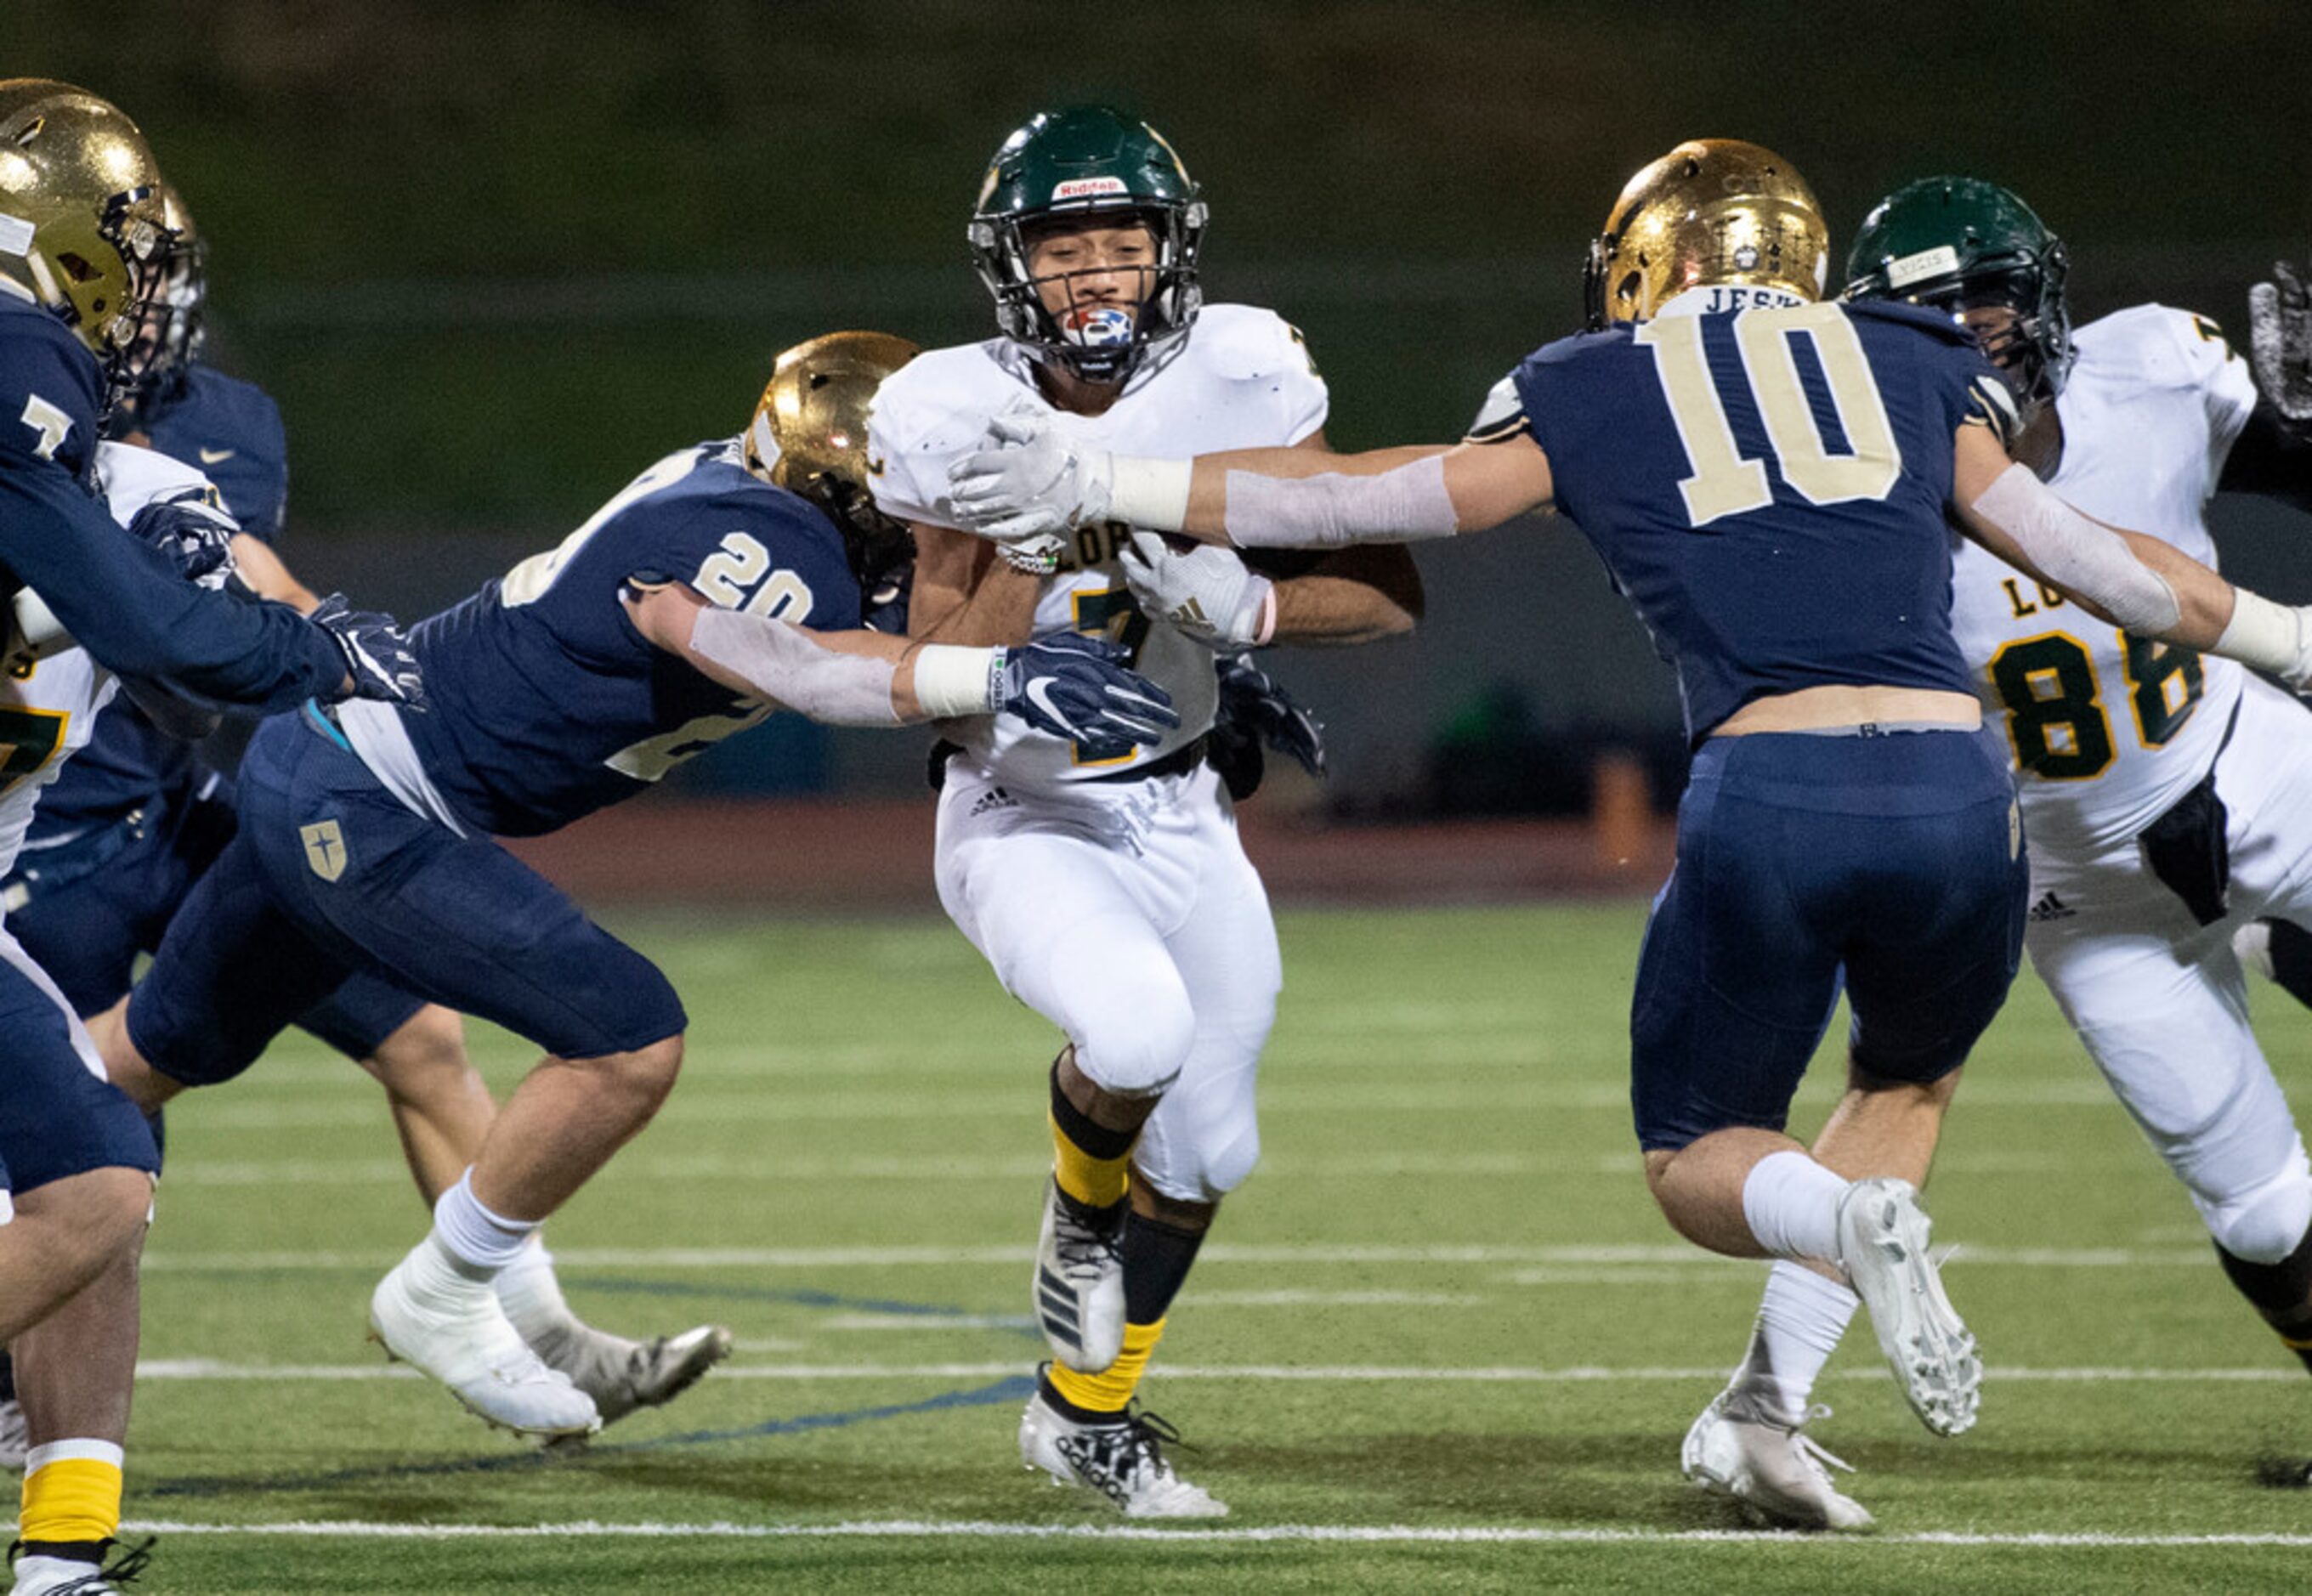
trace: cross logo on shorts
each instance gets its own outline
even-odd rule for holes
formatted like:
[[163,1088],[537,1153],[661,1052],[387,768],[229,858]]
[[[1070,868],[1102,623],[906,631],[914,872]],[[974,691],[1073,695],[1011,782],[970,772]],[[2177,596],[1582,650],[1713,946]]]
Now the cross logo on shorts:
[[331,819],[302,826],[300,831],[309,865],[314,873],[324,881],[333,883],[340,877],[347,862],[347,852],[338,822]]

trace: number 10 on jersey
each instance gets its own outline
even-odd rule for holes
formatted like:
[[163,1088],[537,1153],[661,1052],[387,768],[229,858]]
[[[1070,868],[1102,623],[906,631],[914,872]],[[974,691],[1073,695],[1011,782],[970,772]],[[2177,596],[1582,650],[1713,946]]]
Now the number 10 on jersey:
[[[1732,319],[1740,364],[1765,428],[1769,447],[1784,481],[1809,504],[1887,499],[1900,480],[1902,458],[1876,379],[1855,328],[1835,302],[1737,312]],[[1660,382],[1694,473],[1678,484],[1690,522],[1695,528],[1771,505],[1773,497],[1763,460],[1742,458],[1720,389],[1707,362],[1703,317],[1676,316],[1642,323],[1634,340],[1652,351]],[[1800,333],[1808,336],[1851,452],[1831,454],[1808,400],[1791,340]]]

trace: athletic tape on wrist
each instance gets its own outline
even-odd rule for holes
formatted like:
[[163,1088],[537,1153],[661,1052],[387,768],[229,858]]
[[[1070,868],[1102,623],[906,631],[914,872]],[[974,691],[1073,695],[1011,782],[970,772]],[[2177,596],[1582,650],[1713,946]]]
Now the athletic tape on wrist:
[[1227,473],[1224,527],[1230,542],[1239,547],[1337,547],[1366,542],[1411,542],[1453,536],[1458,529],[1458,518],[1444,481],[1443,456],[1433,456],[1370,476],[1327,473],[1299,479],[1275,478],[1239,470]]
[[1129,526],[1160,531],[1178,532],[1185,528],[1193,477],[1193,460],[1126,456],[1109,457],[1110,492],[1106,514]]
[[2247,589],[2235,588],[2234,612],[2212,650],[2220,656],[2295,682],[2300,671],[2299,660],[2303,650],[2302,615],[2299,610],[2278,604]]
[[1004,650],[949,645],[924,645],[915,653],[914,692],[927,718],[935,720],[985,714],[996,709],[995,679],[1004,658]]

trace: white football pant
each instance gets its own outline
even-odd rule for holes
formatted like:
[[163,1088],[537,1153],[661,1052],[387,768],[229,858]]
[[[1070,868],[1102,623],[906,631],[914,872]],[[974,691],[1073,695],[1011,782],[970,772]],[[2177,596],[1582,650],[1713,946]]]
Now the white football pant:
[[2312,924],[2312,719],[2297,701],[2254,677],[2244,685],[2238,724],[2217,766],[2217,790],[2228,807],[2231,875],[2228,919],[2205,929],[2146,868],[2133,840],[2089,860],[2056,859],[2034,848],[2029,956],[2112,1087],[2188,1190],[2213,1237],[2238,1258],[2274,1264],[2292,1252],[2312,1223],[2312,1171],[2286,1101],[2250,1029],[2246,979],[2230,941],[2236,929],[2260,916]]
[[1164,1094],[1141,1134],[1134,1161],[1159,1192],[1180,1201],[1211,1202],[1248,1176],[1259,1154],[1255,1092],[1257,1060],[1274,1022],[1282,965],[1265,891],[1239,844],[1234,815],[1208,765],[1178,776],[1033,789],[1001,782],[959,759],[951,761],[938,814],[935,878],[947,913],[988,960],[1005,989],[1061,1028],[1074,1045],[1076,1067],[1105,1091],[1124,1095]]

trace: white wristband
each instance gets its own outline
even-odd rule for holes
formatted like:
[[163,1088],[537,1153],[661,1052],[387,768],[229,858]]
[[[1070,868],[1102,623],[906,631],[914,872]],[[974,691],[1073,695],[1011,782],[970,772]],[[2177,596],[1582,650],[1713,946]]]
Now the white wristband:
[[1157,531],[1178,532],[1185,529],[1195,467],[1192,459],[1110,456],[1111,484],[1108,516],[1126,525]]
[[916,651],[914,663],[913,691],[926,718],[935,720],[991,713],[997,706],[996,679],[1004,660],[1005,650],[950,645],[925,645]]
[[2304,646],[2302,613],[2273,602],[2246,589],[2235,588],[2233,614],[2211,651],[2255,668],[2279,676],[2294,685],[2300,685]]

